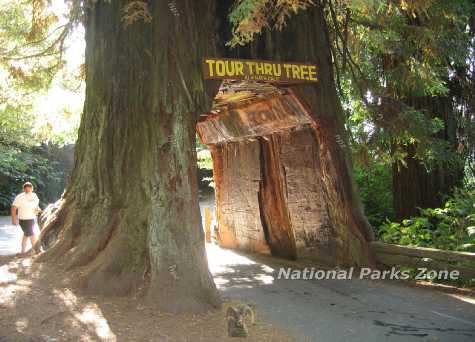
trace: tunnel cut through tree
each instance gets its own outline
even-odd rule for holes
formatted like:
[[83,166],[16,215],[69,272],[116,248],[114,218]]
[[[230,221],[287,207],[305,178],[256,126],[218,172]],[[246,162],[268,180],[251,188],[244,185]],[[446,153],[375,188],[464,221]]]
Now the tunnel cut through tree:
[[[74,171],[58,210],[47,218],[42,236],[43,241],[57,240],[43,256],[42,260],[58,260],[66,270],[81,267],[82,277],[78,280],[87,291],[111,294],[126,294],[145,285],[150,298],[165,310],[203,310],[218,303],[216,288],[208,271],[198,207],[195,146],[195,126],[198,113],[209,112],[211,99],[217,92],[214,82],[203,82],[200,65],[202,57],[217,54],[214,44],[224,50],[225,38],[215,31],[215,15],[222,21],[230,8],[214,10],[214,5],[226,6],[226,2],[179,0],[172,11],[165,1],[148,1],[146,15],[132,23],[125,22],[123,9],[129,1],[98,1],[86,8],[86,99],[77,142]],[[319,83],[311,86],[300,86],[293,89],[304,106],[308,106],[311,120],[305,138],[278,136],[259,139],[260,144],[248,146],[252,154],[262,153],[263,174],[277,174],[277,159],[283,156],[275,153],[289,139],[287,146],[299,147],[299,138],[312,148],[319,163],[317,176],[310,172],[306,175],[322,182],[319,192],[328,220],[329,238],[327,260],[336,263],[366,263],[369,258],[367,243],[372,237],[371,229],[362,213],[353,182],[344,125],[344,116],[335,89],[331,67],[328,37],[321,7],[315,6],[294,18],[283,32],[268,32],[248,49],[232,50],[230,54],[268,59],[308,61],[319,66]],[[258,182],[261,204],[277,194],[271,185]],[[217,145],[213,156],[230,152]],[[264,220],[276,216],[270,210],[263,214]],[[238,145],[226,145],[238,153],[243,148]],[[284,207],[272,208],[285,217]],[[216,32],[212,38],[202,32]],[[273,222],[267,222],[269,233]]]
[[[328,34],[322,7],[317,4],[293,17],[282,31],[264,31],[251,45],[226,51],[225,58],[247,58],[276,61],[295,61],[316,64],[318,68],[318,80],[317,84],[292,86],[288,101],[289,105],[279,109],[276,100],[263,100],[262,93],[242,104],[234,103],[232,94],[240,91],[230,86],[229,96],[224,95],[222,101],[228,103],[222,113],[205,118],[197,125],[204,142],[210,145],[213,157],[217,200],[217,213],[221,243],[226,246],[264,252],[273,249],[273,254],[291,257],[310,257],[333,264],[364,264],[372,261],[367,243],[373,239],[373,232],[365,217],[356,191],[344,122],[345,118],[336,91],[333,77]],[[286,122],[298,106],[302,106],[301,113],[308,122]],[[221,21],[219,28],[222,41],[228,41],[230,29],[227,21]],[[230,2],[223,1],[218,8],[218,18],[223,18],[229,9]],[[264,113],[261,117],[274,118],[269,122],[257,119],[259,112]],[[279,117],[284,122],[282,127],[275,127]],[[265,125],[269,130],[258,130]]]

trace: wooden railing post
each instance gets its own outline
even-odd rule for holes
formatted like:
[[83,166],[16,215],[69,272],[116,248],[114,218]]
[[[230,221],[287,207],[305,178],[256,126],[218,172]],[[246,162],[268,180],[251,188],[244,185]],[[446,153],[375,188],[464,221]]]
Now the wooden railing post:
[[205,207],[204,210],[204,218],[205,238],[206,242],[211,243],[211,222],[212,218],[211,217],[211,213],[209,207]]

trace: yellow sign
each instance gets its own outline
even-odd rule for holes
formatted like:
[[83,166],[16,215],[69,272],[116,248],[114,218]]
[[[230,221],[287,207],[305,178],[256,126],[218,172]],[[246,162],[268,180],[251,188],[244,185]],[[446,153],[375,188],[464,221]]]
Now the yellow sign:
[[203,61],[203,73],[205,79],[230,79],[247,80],[271,82],[297,83],[308,82],[317,82],[317,69],[316,65],[299,63],[253,60],[205,58]]

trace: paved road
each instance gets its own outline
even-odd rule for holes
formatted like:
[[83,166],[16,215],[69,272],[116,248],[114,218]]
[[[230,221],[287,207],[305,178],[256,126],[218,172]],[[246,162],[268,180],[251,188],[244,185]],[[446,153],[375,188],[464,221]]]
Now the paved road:
[[263,315],[267,320],[288,328],[297,336],[299,341],[313,341],[334,342],[349,341],[354,342],[409,341],[448,341],[452,342],[475,341],[475,298],[463,298],[433,290],[408,287],[404,284],[392,281],[346,280],[279,280],[274,278],[275,272],[279,267],[275,260],[262,257],[239,255],[229,250],[224,250],[210,244],[207,249],[210,262],[210,269],[218,286],[224,295],[230,298],[255,303],[259,314]]
[[22,236],[22,232],[19,226],[15,226],[17,227],[11,225],[11,217],[0,216],[0,255],[9,255],[14,254],[20,252],[21,248],[20,244]]
[[[11,225],[11,216],[0,216],[0,255],[10,255],[21,252],[21,240],[23,235],[22,231],[20,227]],[[27,250],[31,247],[30,243],[28,241]],[[38,231],[39,228],[36,225],[35,228]]]
[[[293,332],[299,341],[338,342],[345,341],[360,342],[402,341],[406,342],[417,341],[475,341],[475,299],[457,296],[426,289],[412,288],[400,283],[387,281],[383,282],[360,280],[280,280],[273,278],[280,265],[275,259],[238,254],[208,243],[207,247],[210,269],[220,290],[224,297],[256,304],[258,314],[272,323],[286,328]],[[11,254],[18,251],[22,232],[9,224],[9,218],[0,217],[0,254]]]

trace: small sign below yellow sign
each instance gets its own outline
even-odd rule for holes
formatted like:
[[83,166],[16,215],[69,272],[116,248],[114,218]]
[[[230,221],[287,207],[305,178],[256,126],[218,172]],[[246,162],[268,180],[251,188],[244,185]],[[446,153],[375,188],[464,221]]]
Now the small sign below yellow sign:
[[256,60],[235,59],[215,58],[205,58],[203,61],[203,73],[205,79],[226,79],[247,80],[269,82],[286,83],[318,82],[316,65],[299,63]]

